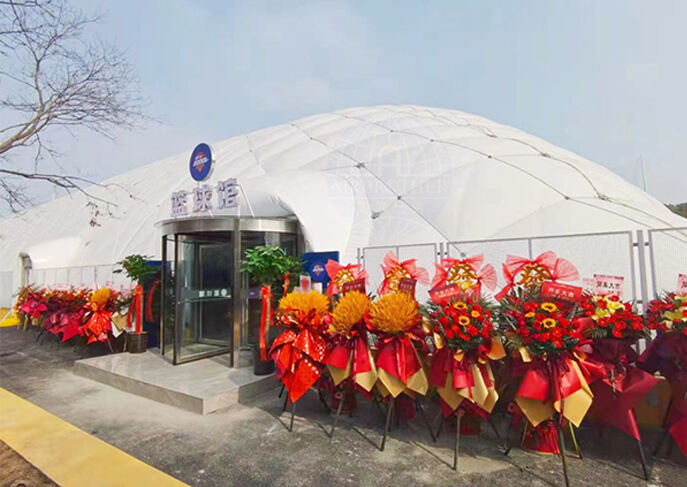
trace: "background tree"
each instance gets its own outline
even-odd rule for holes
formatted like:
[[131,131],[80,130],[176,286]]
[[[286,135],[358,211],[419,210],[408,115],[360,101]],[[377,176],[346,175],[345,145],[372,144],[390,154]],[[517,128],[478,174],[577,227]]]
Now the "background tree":
[[[28,181],[44,181],[67,191],[84,193],[95,214],[102,202],[109,207],[108,202],[90,193],[88,187],[95,182],[76,175],[39,171],[39,162],[46,155],[57,155],[45,137],[53,129],[63,128],[70,132],[76,128],[85,128],[112,138],[118,128],[131,128],[144,117],[142,103],[131,67],[120,49],[89,34],[88,27],[101,21],[101,16],[89,16],[69,5],[66,0],[0,0],[0,121],[0,196],[14,212],[31,204],[26,185]],[[30,163],[9,165],[10,155],[15,163],[15,155]]]

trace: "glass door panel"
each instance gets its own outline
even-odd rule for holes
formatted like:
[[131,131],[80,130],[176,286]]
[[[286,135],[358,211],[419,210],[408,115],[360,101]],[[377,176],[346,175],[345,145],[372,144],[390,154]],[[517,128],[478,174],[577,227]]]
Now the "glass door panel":
[[162,280],[161,291],[161,321],[160,346],[161,354],[169,360],[173,360],[174,343],[175,305],[175,281],[174,277],[175,263],[175,238],[172,234],[171,236],[163,236],[162,243],[161,282]]
[[212,236],[178,235],[177,252],[177,293],[176,352],[176,363],[231,351],[232,309],[232,275],[233,269],[232,236],[230,232]]

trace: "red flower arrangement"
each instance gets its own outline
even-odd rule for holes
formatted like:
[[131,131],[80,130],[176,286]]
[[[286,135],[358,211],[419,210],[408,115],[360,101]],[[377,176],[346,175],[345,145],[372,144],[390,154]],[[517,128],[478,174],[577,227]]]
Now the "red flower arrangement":
[[62,335],[61,341],[64,342],[76,336],[88,335],[88,343],[108,341],[112,334],[111,319],[113,314],[125,307],[130,300],[130,296],[109,288],[105,288],[95,291],[86,288],[50,289],[37,289],[32,286],[24,286],[19,292],[14,308],[18,317],[23,320],[30,319],[33,324],[42,326],[45,330],[55,335]]
[[652,300],[649,305],[647,315],[647,322],[649,329],[664,332],[674,332],[681,333],[687,336],[687,295],[679,295],[675,293],[668,293],[660,299]]
[[326,358],[327,349],[324,334],[328,326],[329,318],[329,298],[313,290],[308,293],[292,292],[281,299],[276,316],[278,324],[286,329],[277,337],[270,350],[270,355],[274,360],[277,367],[277,376],[283,383],[288,393],[289,398],[294,404],[320,377],[322,368]]
[[649,328],[659,332],[658,337],[651,342],[640,358],[638,362],[643,369],[651,373],[659,372],[667,379],[671,386],[673,398],[665,426],[686,457],[687,455],[687,295],[674,293],[670,293],[650,302],[647,313],[647,323]]
[[640,338],[649,336],[642,318],[634,312],[632,303],[623,301],[617,296],[586,295],[581,305],[586,318],[582,327],[582,334],[591,341],[584,365],[592,378],[591,387],[594,398],[590,412],[590,416],[597,421],[613,426],[638,440],[642,439],[633,410],[653,388],[657,382],[656,378],[635,366],[638,356],[632,345]]
[[474,300],[470,297],[461,297],[455,300],[425,305],[425,312],[431,324],[435,345],[437,349],[430,372],[430,384],[436,387],[441,399],[442,411],[446,417],[461,407],[485,418],[491,412],[499,397],[495,387],[495,379],[488,360],[498,360],[505,356],[503,346],[494,324],[493,306],[484,300]]
[[35,289],[31,284],[20,289],[14,308],[15,313],[20,320],[26,325],[26,319],[30,317],[32,324],[37,324],[47,310],[47,306],[44,301],[44,291],[40,289]]
[[505,300],[502,304],[502,312],[510,326],[508,336],[518,344],[518,350],[524,348],[530,356],[542,357],[557,356],[564,352],[574,350],[582,338],[582,334],[579,328],[573,324],[573,319],[578,315],[580,310],[568,303],[556,300],[542,300],[537,293],[529,293],[525,292]]
[[612,338],[625,338],[634,340],[648,336],[642,317],[634,312],[632,303],[623,301],[617,296],[587,295],[581,304],[586,316],[592,320],[591,326],[585,329],[585,335],[593,339]]
[[[554,430],[549,423],[557,415],[559,424],[569,421],[578,427],[592,404],[593,396],[589,386],[590,377],[582,363],[585,357],[580,348],[583,337],[580,329],[582,309],[577,301],[581,296],[581,288],[553,283],[562,280],[575,280],[579,278],[578,270],[569,261],[559,258],[552,252],[546,252],[534,259],[508,256],[503,268],[507,286],[497,295],[501,302],[501,316],[508,347],[514,354],[513,376],[518,382],[515,401],[519,409],[535,429],[529,439],[534,442],[527,446],[541,452],[558,453],[556,437],[550,434]],[[558,296],[570,296],[564,300]]]

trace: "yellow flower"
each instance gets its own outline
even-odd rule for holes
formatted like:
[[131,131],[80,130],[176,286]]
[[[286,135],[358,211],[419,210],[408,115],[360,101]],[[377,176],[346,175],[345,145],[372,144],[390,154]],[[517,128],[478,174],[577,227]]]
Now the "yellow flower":
[[332,314],[332,325],[330,330],[334,332],[346,334],[351,330],[353,326],[361,322],[364,316],[370,310],[371,302],[368,296],[358,291],[352,291],[343,295],[336,306]]
[[553,312],[557,311],[558,308],[557,307],[554,303],[549,302],[545,302],[540,306],[541,308],[542,309],[550,313]]
[[408,294],[399,292],[381,296],[371,307],[370,312],[370,323],[372,327],[383,332],[393,334],[407,331],[419,322],[418,303]]
[[529,312],[525,314],[525,318],[533,318],[535,315],[535,313],[533,312]]
[[474,318],[479,318],[481,315],[479,311],[474,310],[472,311],[471,312],[471,316]]
[[308,293],[293,292],[288,294],[280,300],[279,307],[280,310],[295,310],[307,313],[311,311],[315,311],[319,314],[325,314],[329,309],[329,300],[327,296],[319,293],[316,291],[312,290]]
[[554,327],[558,324],[557,323],[554,319],[549,318],[545,318],[547,319],[542,320],[542,324],[545,328],[549,329]]
[[592,320],[593,318],[596,322],[597,321],[601,318],[605,318],[611,316],[612,313],[607,309],[598,308],[597,307],[593,316],[592,314]]
[[467,306],[465,302],[461,301],[458,301],[454,303],[453,306],[455,309],[463,309],[461,310],[467,309]]
[[90,299],[92,303],[102,307],[107,303],[111,295],[111,290],[108,288],[102,288],[97,290],[92,293]]
[[458,319],[458,323],[462,326],[467,326],[469,323],[470,325],[470,319],[466,316],[460,316]]

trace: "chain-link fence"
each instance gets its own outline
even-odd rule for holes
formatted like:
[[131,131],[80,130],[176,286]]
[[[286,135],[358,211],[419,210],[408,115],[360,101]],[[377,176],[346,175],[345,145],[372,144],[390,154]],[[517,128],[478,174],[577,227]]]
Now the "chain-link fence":
[[[500,268],[509,254],[533,259],[543,252],[553,251],[559,256],[571,261],[579,271],[580,279],[575,285],[590,286],[596,276],[622,277],[622,298],[636,301],[640,306],[663,290],[676,290],[679,274],[687,274],[687,228],[681,229],[664,229],[644,231],[625,231],[583,234],[461,241],[407,245],[359,248],[358,261],[364,265],[370,276],[371,289],[376,289],[383,279],[381,267],[385,254],[393,250],[400,259],[417,258],[419,265],[427,269],[431,276],[434,272],[433,263],[444,257],[462,258],[483,253],[486,263],[492,264],[497,270],[499,288],[506,284]],[[426,296],[425,289],[418,289],[417,297]]]
[[687,227],[682,228],[654,229],[648,230],[648,245],[651,265],[650,274],[651,278],[650,282],[652,294],[659,295],[664,292],[675,291],[677,286],[680,275],[687,276]]
[[[429,244],[385,246],[373,247],[366,247],[358,250],[358,261],[364,266],[368,273],[370,278],[370,288],[367,290],[375,292],[384,278],[381,266],[385,255],[390,251],[394,252],[400,261],[411,259],[416,259],[418,266],[427,269],[431,277],[434,271],[434,263],[439,261],[441,253],[440,244],[429,243]],[[416,288],[417,295],[425,295],[430,287],[424,285],[418,284]]]
[[119,288],[128,286],[129,282],[124,273],[118,273],[114,272],[116,266],[112,265],[99,265],[95,266],[64,267],[58,268],[32,269],[29,272],[29,283],[41,287],[88,287],[107,286],[115,288]]

